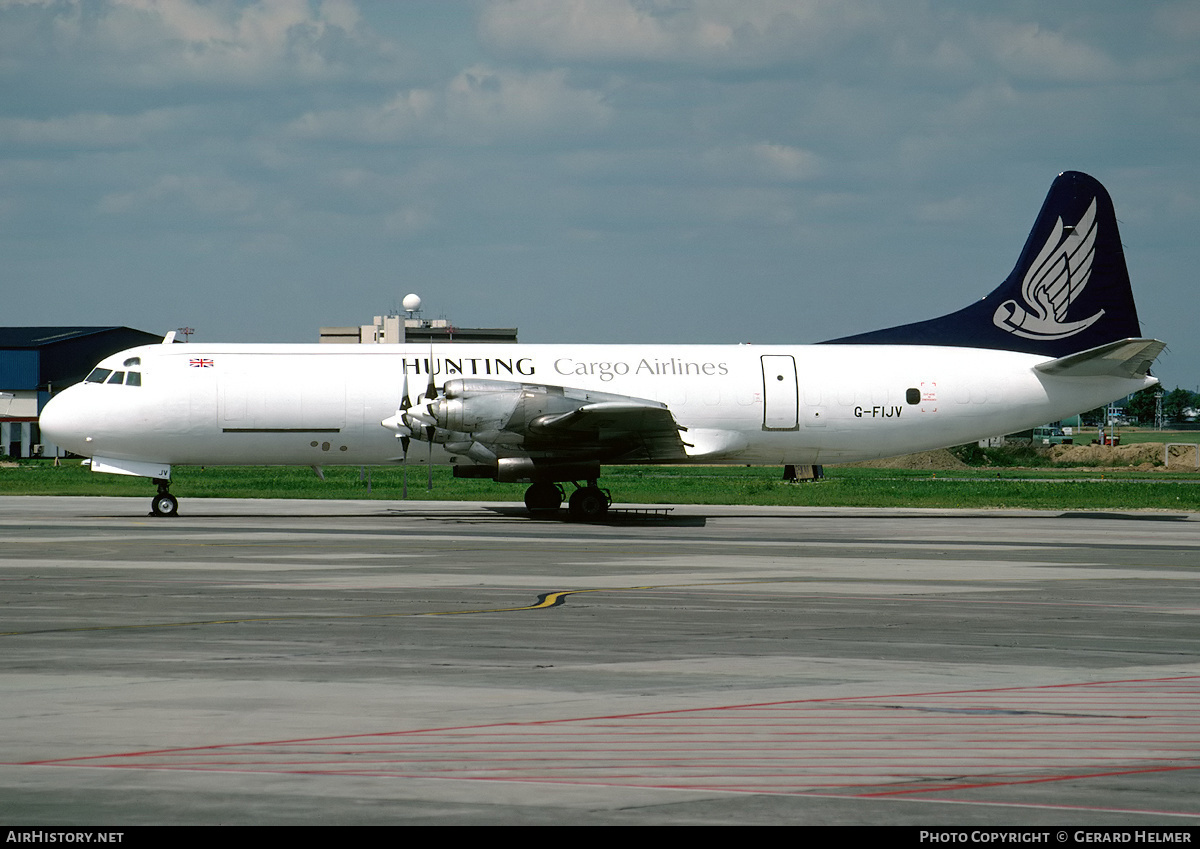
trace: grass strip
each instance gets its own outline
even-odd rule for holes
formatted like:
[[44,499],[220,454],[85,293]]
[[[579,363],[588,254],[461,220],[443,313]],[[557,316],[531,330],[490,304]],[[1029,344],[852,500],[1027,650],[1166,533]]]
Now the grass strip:
[[[617,503],[838,506],[869,507],[1002,508],[1078,510],[1120,510],[1143,509],[1200,512],[1200,475],[1185,472],[1037,469],[993,469],[941,471],[827,467],[824,481],[785,484],[780,467],[705,467],[629,466],[605,468],[600,484],[611,490]],[[390,500],[401,498],[404,472],[400,467],[326,467],[323,482],[308,468],[286,467],[175,467],[171,490],[180,499],[214,497],[311,498]],[[0,494],[126,496],[150,498],[155,489],[147,479],[94,473],[73,460],[55,468],[49,461],[34,461],[0,469]],[[478,500],[522,502],[525,485],[453,479],[448,468],[435,468],[433,491],[426,491],[426,469],[410,466],[408,474],[409,500]]]

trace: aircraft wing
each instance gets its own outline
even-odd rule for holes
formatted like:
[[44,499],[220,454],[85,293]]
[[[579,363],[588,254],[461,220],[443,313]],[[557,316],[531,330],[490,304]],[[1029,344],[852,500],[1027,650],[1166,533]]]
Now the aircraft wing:
[[540,416],[531,421],[528,429],[533,441],[570,442],[576,446],[591,445],[601,450],[623,446],[628,456],[651,460],[686,460],[685,447],[680,435],[680,427],[667,407],[660,404],[631,398],[623,401],[608,401],[586,404],[568,412]]
[[1099,376],[1137,378],[1146,376],[1153,361],[1166,346],[1163,341],[1143,338],[1128,338],[1065,356],[1036,365],[1035,370],[1045,374],[1063,377],[1090,377]]

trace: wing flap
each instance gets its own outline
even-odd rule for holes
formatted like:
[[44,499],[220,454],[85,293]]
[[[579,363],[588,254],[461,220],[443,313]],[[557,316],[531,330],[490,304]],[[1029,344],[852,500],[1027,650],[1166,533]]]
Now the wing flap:
[[1044,374],[1060,377],[1109,377],[1138,378],[1145,377],[1154,360],[1166,346],[1164,342],[1155,339],[1129,338],[1058,358],[1036,365],[1035,370]]
[[667,407],[657,404],[631,399],[627,401],[609,401],[586,404],[568,412],[538,417],[530,423],[530,432],[538,437],[578,441],[584,444],[607,445],[629,443],[635,447],[635,452],[650,460],[673,460],[686,458],[686,450],[680,435],[680,427]]
[[668,409],[656,404],[639,403],[635,401],[623,402],[612,401],[587,404],[565,413],[542,416],[530,423],[534,431],[548,433],[552,432],[563,433],[587,431],[598,429],[631,431],[652,428],[675,427],[675,423]]

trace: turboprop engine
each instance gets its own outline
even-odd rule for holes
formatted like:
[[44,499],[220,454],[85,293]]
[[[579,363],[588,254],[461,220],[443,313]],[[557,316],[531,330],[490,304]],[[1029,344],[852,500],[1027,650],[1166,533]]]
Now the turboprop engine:
[[681,428],[663,403],[646,399],[551,385],[474,379],[449,380],[440,391],[431,384],[420,402],[411,405],[405,392],[396,414],[380,422],[400,438],[406,460],[410,438],[440,444],[452,455],[468,458],[476,465],[455,465],[455,476],[490,476],[499,481],[547,482],[597,479],[601,460],[635,456],[653,459],[685,457],[685,446],[680,437]]
[[657,402],[620,395],[550,385],[474,379],[448,380],[440,392],[431,386],[424,400],[409,406],[406,396],[396,414],[381,423],[403,440],[410,438],[441,444],[452,453],[466,455],[478,463],[497,466],[501,458],[533,457],[572,459],[579,456],[614,456],[628,450],[631,442],[643,443],[643,436],[630,434],[653,424],[666,431],[673,442],[678,442],[678,431],[664,405]]
[[586,405],[631,401],[627,396],[554,386],[503,381],[458,379],[447,381],[440,395],[413,406],[401,417],[416,437],[418,428],[434,428],[433,442],[448,442],[464,436],[488,442],[508,442],[504,434],[522,439],[553,436],[547,425]]
[[517,415],[517,410],[527,394],[523,385],[517,382],[453,380],[446,382],[441,394],[416,405],[410,409],[408,416],[413,424],[423,427],[434,427],[440,432],[434,440],[441,442],[452,433],[463,434],[507,430],[510,423],[518,424],[521,417]]

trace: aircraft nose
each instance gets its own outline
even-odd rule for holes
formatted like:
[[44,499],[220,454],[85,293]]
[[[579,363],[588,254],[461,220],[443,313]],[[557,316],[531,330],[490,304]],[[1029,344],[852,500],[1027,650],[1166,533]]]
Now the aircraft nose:
[[48,442],[75,453],[87,455],[84,412],[72,387],[64,391],[47,402],[39,417],[39,424],[44,441]]

